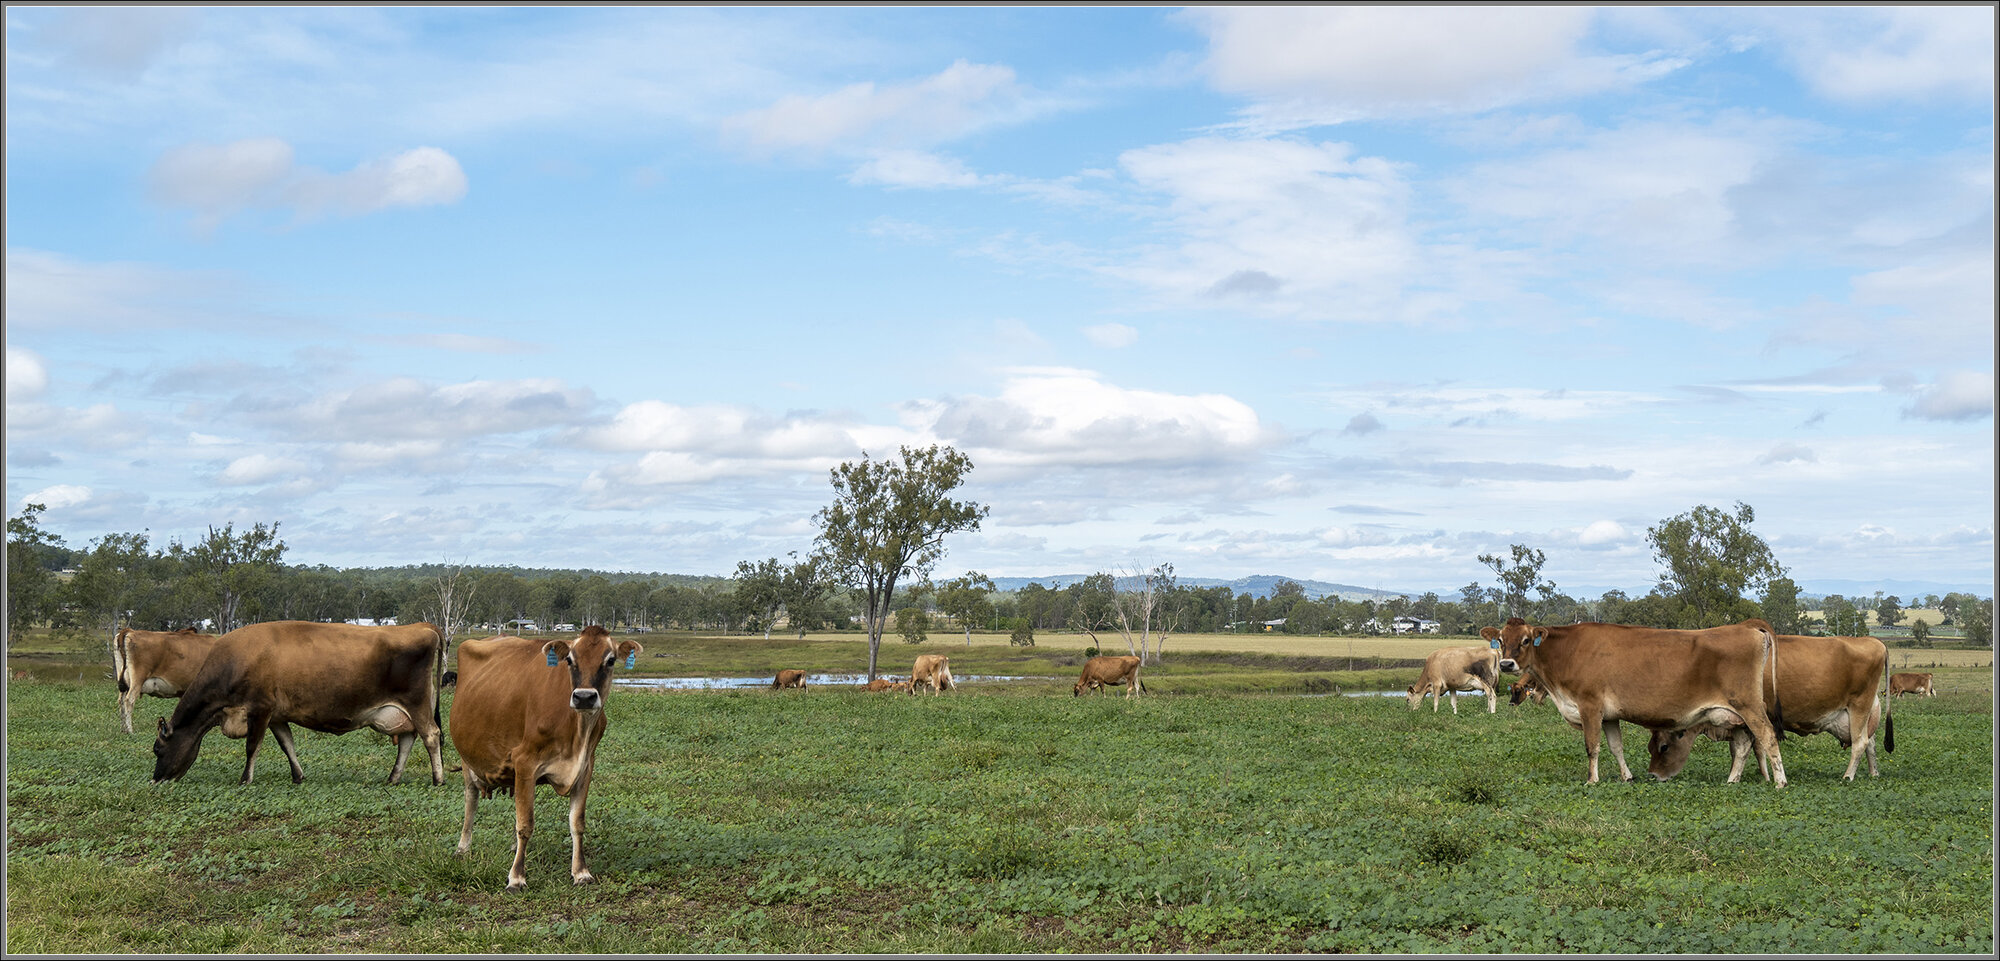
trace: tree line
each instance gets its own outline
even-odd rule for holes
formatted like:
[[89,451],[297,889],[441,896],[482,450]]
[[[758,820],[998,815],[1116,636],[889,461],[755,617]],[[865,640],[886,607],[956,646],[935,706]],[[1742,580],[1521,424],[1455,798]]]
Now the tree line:
[[[730,577],[427,564],[388,568],[339,568],[285,563],[278,523],[212,527],[195,542],[154,545],[146,533],[109,533],[78,549],[42,528],[37,503],[7,521],[9,636],[36,625],[76,635],[108,636],[115,628],[225,630],[264,619],[433,621],[452,635],[462,628],[494,630],[597,624],[615,628],[759,633],[854,630],[868,634],[872,675],[879,645],[892,620],[904,641],[923,642],[933,630],[1003,632],[1016,644],[1033,645],[1036,632],[1081,633],[1154,662],[1175,635],[1226,633],[1353,635],[1386,632],[1399,617],[1431,622],[1441,635],[1468,636],[1515,615],[1540,624],[1596,621],[1694,629],[1762,616],[1781,633],[1867,634],[1867,610],[1886,628],[1904,619],[1901,598],[1805,598],[1752,526],[1755,511],[1740,502],[1729,512],[1703,505],[1659,523],[1646,534],[1661,569],[1656,587],[1639,598],[1614,589],[1593,600],[1570,597],[1542,575],[1547,555],[1522,543],[1477,559],[1494,574],[1492,587],[1473,580],[1452,596],[1367,598],[1311,597],[1297,581],[1281,580],[1268,595],[1180,584],[1171,565],[1102,571],[1062,588],[1035,583],[1004,593],[977,570],[934,584],[946,533],[976,529],[987,508],[950,497],[972,466],[962,453],[935,446],[901,451],[901,460],[846,462],[831,472],[835,499],[813,518],[820,532],[805,552],[741,563]],[[1910,600],[1939,611],[1972,644],[1990,645],[1992,600],[1957,593]],[[1930,643],[1929,625],[1919,620],[1910,631],[1915,644]],[[1807,618],[1816,599],[1823,617]]]

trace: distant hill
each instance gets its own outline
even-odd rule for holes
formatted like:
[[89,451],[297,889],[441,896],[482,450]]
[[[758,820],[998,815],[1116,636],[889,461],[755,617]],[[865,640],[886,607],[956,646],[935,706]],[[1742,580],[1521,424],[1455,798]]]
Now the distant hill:
[[[1333,594],[1344,600],[1367,600],[1382,601],[1398,596],[1419,597],[1423,593],[1342,584],[1273,575],[1254,575],[1232,580],[1189,577],[1177,578],[1177,583],[1189,587],[1208,588],[1225,585],[1237,594],[1248,593],[1256,597],[1269,597],[1281,580],[1293,580],[1300,584],[1308,598],[1317,600]],[[1006,592],[1016,591],[1032,582],[1055,589],[1061,589],[1082,581],[1091,575],[1079,574],[1064,574],[1040,577],[993,577],[996,589]],[[1120,589],[1131,589],[1140,585],[1140,577],[1121,577],[1116,580]]]

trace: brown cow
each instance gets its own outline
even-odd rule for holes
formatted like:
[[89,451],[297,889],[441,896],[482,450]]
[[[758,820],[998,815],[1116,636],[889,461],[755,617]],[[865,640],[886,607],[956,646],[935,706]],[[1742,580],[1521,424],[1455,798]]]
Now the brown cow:
[[1918,694],[1922,696],[1936,696],[1933,673],[1896,673],[1889,676],[1888,689],[1890,695],[1909,694]]
[[246,739],[246,759],[241,783],[251,783],[257,754],[267,729],[274,735],[289,762],[294,783],[304,780],[289,725],[337,735],[367,726],[397,739],[398,752],[388,783],[399,782],[412,745],[421,737],[430,757],[434,784],[443,784],[440,711],[436,671],[442,643],[440,632],[430,623],[379,627],[297,621],[278,621],[248,625],[219,637],[169,719],[160,719],[153,782],[179,779],[195,762],[203,735],[219,725],[227,737]]
[[931,654],[917,656],[909,682],[910,692],[914,695],[921,688],[928,685],[935,695],[955,688],[949,669],[948,656]]
[[1444,648],[1434,651],[1427,656],[1424,668],[1417,682],[1406,692],[1409,709],[1418,710],[1427,693],[1432,699],[1434,714],[1444,695],[1449,694],[1455,715],[1458,690],[1467,687],[1484,692],[1489,713],[1496,713],[1497,706],[1498,651],[1488,646]]
[[460,678],[450,726],[451,739],[461,758],[465,789],[465,813],[457,853],[469,853],[478,801],[497,792],[515,795],[515,847],[506,890],[517,891],[526,886],[525,859],[533,825],[534,792],[538,784],[550,784],[558,796],[568,797],[572,881],[579,886],[596,880],[585,864],[582,847],[585,809],[597,747],[607,727],[605,708],[613,666],[622,658],[629,668],[643,647],[632,639],[615,643],[604,628],[590,625],[576,639],[547,641],[504,636],[465,641],[459,648]]
[[[1783,728],[1803,736],[1826,731],[1851,751],[1844,779],[1852,781],[1865,753],[1871,777],[1879,776],[1875,734],[1880,727],[1884,748],[1893,752],[1893,718],[1883,711],[1887,698],[1877,699],[1877,677],[1887,675],[1887,648],[1874,637],[1820,637],[1781,635],[1777,637],[1777,675],[1775,687],[1766,679],[1765,697],[1784,709]],[[1671,732],[1655,730],[1649,742],[1649,772],[1663,782],[1681,771],[1700,735],[1732,742],[1733,761],[1729,781],[1739,779],[1752,743],[1747,729],[1730,726],[1706,726]]]
[[133,733],[132,715],[141,694],[166,698],[178,698],[192,681],[219,635],[205,634],[188,628],[175,632],[159,632],[121,629],[116,632],[112,643],[114,676],[119,694],[119,707],[124,733]]
[[1141,658],[1129,655],[1121,656],[1105,655],[1088,658],[1073,691],[1073,696],[1081,695],[1086,690],[1097,691],[1108,685],[1127,684],[1126,697],[1136,696],[1143,690],[1139,677]]
[[1514,682],[1510,688],[1510,705],[1517,706],[1525,699],[1530,699],[1538,705],[1544,702],[1545,694],[1534,682],[1531,678],[1524,677]]
[[1771,716],[1781,713],[1782,704],[1767,704],[1763,676],[1775,670],[1775,634],[1762,618],[1705,630],[1683,631],[1597,623],[1532,627],[1516,616],[1501,629],[1501,672],[1527,674],[1546,692],[1566,721],[1583,732],[1591,784],[1598,781],[1599,736],[1608,742],[1624,780],[1633,779],[1622,752],[1621,720],[1655,730],[1677,730],[1708,724],[1747,724],[1761,760],[1767,758],[1776,788],[1787,784]]
[[802,670],[786,669],[777,672],[772,685],[772,690],[787,689],[806,689],[806,672]]
[[870,692],[878,692],[892,690],[896,682],[887,677],[879,677],[862,685],[862,690]]

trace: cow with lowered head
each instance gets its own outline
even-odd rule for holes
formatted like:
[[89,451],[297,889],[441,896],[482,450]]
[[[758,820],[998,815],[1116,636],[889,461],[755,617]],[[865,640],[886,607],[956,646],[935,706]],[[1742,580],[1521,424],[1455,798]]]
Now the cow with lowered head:
[[191,683],[218,636],[201,633],[188,628],[175,632],[161,632],[119,629],[113,638],[113,667],[124,734],[133,734],[132,716],[141,695],[177,699]]
[[241,783],[251,783],[255,761],[266,731],[274,735],[289,762],[294,783],[304,780],[289,725],[336,735],[366,727],[394,737],[399,747],[388,783],[399,782],[413,744],[421,738],[430,757],[433,784],[443,784],[441,720],[436,671],[443,641],[434,625],[366,626],[296,621],[279,621],[248,625],[218,637],[169,719],[161,718],[155,745],[154,783],[178,779],[194,764],[204,734],[219,726],[227,737],[246,739],[246,757]]

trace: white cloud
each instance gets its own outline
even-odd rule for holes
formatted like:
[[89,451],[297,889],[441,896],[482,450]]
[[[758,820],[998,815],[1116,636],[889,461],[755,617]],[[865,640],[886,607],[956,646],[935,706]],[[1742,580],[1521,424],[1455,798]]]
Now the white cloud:
[[1799,462],[1812,463],[1817,461],[1817,455],[1810,449],[1798,444],[1784,442],[1778,444],[1756,460],[1756,465],[1765,466]]
[[225,485],[236,486],[262,484],[281,478],[297,477],[307,472],[309,466],[301,461],[257,453],[235,459],[217,474],[217,481]]
[[[624,406],[606,425],[573,431],[568,440],[590,450],[695,453],[754,459],[809,462],[852,456],[861,450],[848,422],[815,413],[790,413],[775,417],[745,407],[721,405],[682,406],[649,399]],[[676,471],[686,473],[675,461],[660,461],[655,474]]]
[[48,377],[45,365],[40,356],[32,351],[9,346],[5,353],[5,393],[7,402],[26,401],[38,396],[48,387]]
[[1138,331],[1134,328],[1120,323],[1107,323],[1084,328],[1083,332],[1088,340],[1100,347],[1112,349],[1127,347],[1135,343],[1138,338]]
[[251,416],[268,427],[322,437],[372,443],[413,439],[463,440],[481,435],[508,435],[575,425],[587,418],[597,402],[590,389],[569,387],[557,379],[541,378],[500,381],[473,381],[436,386],[408,377],[399,377],[317,397],[300,404],[276,404]]
[[1914,6],[1845,8],[1806,18],[1773,11],[1764,18],[1768,30],[1780,38],[1779,46],[1807,83],[1825,97],[1851,102],[1926,101],[1942,96],[1990,104],[1994,85],[1994,17],[1991,5]]
[[54,330],[126,331],[175,328],[202,329],[250,327],[272,318],[258,316],[241,305],[237,283],[217,272],[177,271],[137,262],[88,263],[50,252],[14,247],[7,250],[5,299],[6,325]]
[[969,453],[981,466],[1098,466],[1175,463],[1222,464],[1243,459],[1278,442],[1281,432],[1263,423],[1249,405],[1222,394],[1181,395],[1105,384],[1094,372],[1057,368],[1011,369],[999,397],[957,397],[905,404],[909,423]]
[[1630,535],[1622,525],[1612,520],[1599,520],[1588,525],[1577,533],[1577,544],[1584,546],[1593,546],[1615,544],[1628,540]]
[[1356,157],[1348,144],[1274,139],[1242,141],[1202,138],[1125,151],[1119,166],[1139,189],[1166,198],[1156,212],[1167,242],[1135,253],[1130,263],[1102,266],[1103,271],[1187,303],[1212,303],[1216,297],[1249,298],[1246,304],[1284,311],[1379,319],[1398,308],[1400,288],[1417,259],[1417,249],[1406,221],[1409,189],[1395,165],[1377,158]]
[[30,504],[40,504],[53,512],[86,504],[90,501],[93,495],[92,488],[85,486],[63,484],[44,488],[28,494],[22,498],[16,508]]
[[1549,96],[1587,94],[1644,81],[1686,65],[1686,60],[1656,52],[1638,56],[1590,55],[1580,49],[1595,16],[1590,8],[1564,7],[1209,7],[1189,14],[1206,31],[1210,44],[1207,71],[1218,89],[1260,98],[1246,113],[1249,127],[1272,130],[1390,115],[1486,109]]
[[301,219],[329,213],[351,217],[397,207],[431,206],[458,202],[467,192],[467,179],[457,160],[440,148],[425,146],[364,163],[345,173],[330,173],[295,163],[293,147],[278,138],[252,138],[225,144],[186,144],[164,152],[150,171],[152,197],[161,204],[195,211],[197,225],[206,231],[243,209],[290,208]]
[[918,150],[886,150],[876,154],[849,175],[849,182],[858,185],[875,185],[927,189],[974,187],[989,181],[969,169],[958,159]]
[[1364,436],[1384,429],[1384,425],[1371,413],[1364,412],[1351,418],[1341,432],[1345,435],[1350,435]]
[[1922,391],[1914,404],[1905,410],[1905,416],[1929,420],[1966,421],[1991,417],[1994,409],[1995,381],[1991,371],[1952,371],[1939,378],[1936,382]]
[[743,112],[722,122],[724,134],[759,154],[803,148],[810,151],[853,148],[881,149],[922,147],[955,139],[992,125],[1026,119],[1045,109],[1007,67],[958,61],[936,75],[900,84],[855,83],[819,96],[787,95],[768,108]]

